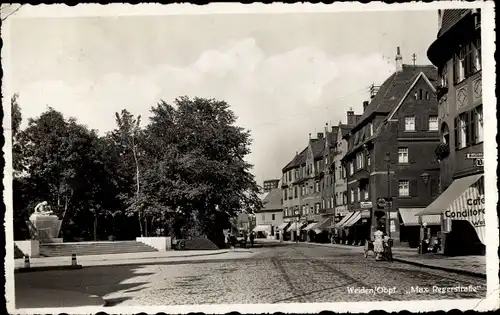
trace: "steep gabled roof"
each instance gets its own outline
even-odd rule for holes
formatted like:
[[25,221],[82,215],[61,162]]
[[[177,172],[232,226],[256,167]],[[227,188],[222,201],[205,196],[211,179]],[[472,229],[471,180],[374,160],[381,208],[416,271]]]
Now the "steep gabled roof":
[[323,154],[325,147],[325,138],[321,138],[317,139],[311,139],[311,146],[314,160],[315,159],[323,156]]
[[279,188],[274,188],[262,199],[263,207],[260,211],[281,210],[282,208],[282,196],[281,189]]
[[417,76],[422,72],[424,73],[431,82],[436,82],[437,78],[437,72],[436,67],[429,65],[403,65],[402,71],[393,73],[382,85],[376,95],[369,104],[362,115],[358,123],[353,127],[356,128],[364,124],[366,119],[376,112],[379,113],[388,113],[396,106],[412,84]]
[[443,10],[442,14],[442,18],[441,27],[438,32],[438,37],[442,36],[445,33],[449,30],[470,12],[471,12],[471,9],[446,9],[448,10]]
[[284,172],[290,169],[300,165],[304,163],[306,159],[307,152],[307,148],[309,147],[306,147],[289,162],[282,170]]

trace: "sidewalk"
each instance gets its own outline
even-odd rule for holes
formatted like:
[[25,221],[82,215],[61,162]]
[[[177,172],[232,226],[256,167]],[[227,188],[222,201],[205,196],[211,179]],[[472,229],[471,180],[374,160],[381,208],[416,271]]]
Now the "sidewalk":
[[[245,249],[227,250],[202,250],[178,251],[154,252],[132,253],[119,254],[97,255],[77,256],[77,264],[84,267],[95,266],[123,265],[136,264],[143,264],[162,263],[205,260],[217,260],[226,259],[245,258],[254,254],[251,250]],[[30,267],[35,269],[38,268],[45,269],[49,268],[59,269],[64,266],[71,267],[71,257],[52,257],[30,258]],[[14,269],[17,270],[24,268],[24,259],[15,259],[15,265]]]
[[[418,254],[417,249],[402,247],[401,248],[395,247],[393,250],[393,257],[394,261],[402,262],[428,268],[437,269],[486,278],[486,256],[462,256],[450,257],[439,254],[427,253],[429,254]],[[327,244],[300,242],[298,244],[339,248],[352,251],[354,253],[362,255],[364,252],[364,246],[358,246],[339,244],[335,244],[325,243]],[[277,240],[271,240],[257,239],[261,242],[280,242]],[[296,243],[291,241],[285,241],[285,243]]]

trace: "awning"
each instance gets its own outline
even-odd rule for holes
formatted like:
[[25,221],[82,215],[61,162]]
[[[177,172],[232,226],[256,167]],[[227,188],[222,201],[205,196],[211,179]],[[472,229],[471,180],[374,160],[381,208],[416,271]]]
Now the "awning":
[[289,230],[290,231],[299,231],[300,229],[304,224],[299,222],[292,222],[290,227]]
[[286,223],[283,223],[276,228],[281,231],[282,230],[283,230],[287,227],[289,223],[288,222],[284,222]]
[[337,228],[343,227],[343,226],[354,214],[354,212],[350,212],[352,213],[349,213],[345,216],[344,217],[340,222],[334,225]]
[[252,230],[255,232],[261,232],[270,230],[270,226],[268,225],[258,225]]
[[343,227],[349,227],[358,222],[361,218],[361,211],[357,211],[353,213],[353,214],[349,219],[349,220],[345,222]]
[[329,217],[314,225],[312,229],[314,230],[318,230],[320,231],[325,230],[329,228],[332,222],[333,218],[334,217]]
[[[407,226],[420,226],[419,217],[415,215],[424,209],[422,208],[400,208],[399,211],[400,214],[404,225]],[[423,216],[422,217],[422,223],[427,223],[427,225],[440,225],[441,223],[441,216],[439,215],[425,215]]]
[[455,180],[453,182],[442,194],[427,207],[422,211],[415,214],[418,216],[433,214],[441,214],[449,208],[457,198],[459,198],[469,187],[480,179],[484,174],[479,174],[470,176],[469,176]]
[[304,228],[303,229],[304,231],[308,231],[312,229],[315,225],[317,225],[318,222],[314,222],[309,224]]

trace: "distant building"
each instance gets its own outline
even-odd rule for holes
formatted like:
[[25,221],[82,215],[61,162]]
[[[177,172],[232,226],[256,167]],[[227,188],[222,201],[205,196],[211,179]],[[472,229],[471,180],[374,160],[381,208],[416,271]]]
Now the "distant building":
[[256,232],[258,237],[263,237],[274,238],[276,229],[279,226],[283,223],[283,203],[281,189],[277,187],[270,190],[266,196],[262,199],[263,208],[256,212],[255,211],[256,224],[256,228],[252,231]]
[[265,180],[263,183],[264,192],[267,193],[271,191],[271,190],[275,188],[279,188],[279,184],[280,180],[278,179],[273,179],[269,180]]
[[[427,53],[429,59],[439,69],[439,85],[437,90],[438,106],[438,123],[440,143],[436,151],[436,156],[440,163],[441,194],[422,214],[444,214],[443,227],[446,233],[451,228],[450,233],[443,234],[444,248],[445,254],[455,255],[485,252],[484,208],[483,147],[484,134],[483,123],[482,80],[481,34],[481,9],[451,9],[438,11],[439,29],[437,38],[430,46]],[[456,213],[477,213],[472,215],[463,216]]]
[[[396,70],[374,93],[370,102],[364,104],[364,112],[359,120],[344,138],[348,143],[348,149],[342,160],[347,170],[347,196],[350,215],[345,217],[339,224],[350,231],[347,241],[354,244],[364,243],[378,227],[386,230],[396,245],[401,241],[417,246],[419,238],[419,222],[416,213],[430,204],[437,192],[439,173],[439,166],[434,157],[434,151],[439,141],[438,115],[436,95],[437,69],[431,65],[404,65],[398,46],[396,58]],[[434,216],[426,216],[422,219],[439,230],[439,219]]]

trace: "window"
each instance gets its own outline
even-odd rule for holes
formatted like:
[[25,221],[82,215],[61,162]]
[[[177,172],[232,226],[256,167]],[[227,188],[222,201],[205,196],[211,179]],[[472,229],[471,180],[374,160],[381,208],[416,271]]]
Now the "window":
[[369,155],[367,158],[367,165],[370,166],[371,166],[371,159]]
[[441,141],[445,144],[449,144],[449,138],[450,138],[448,125],[445,123],[443,123],[441,128],[441,132],[442,136]]
[[422,89],[419,89],[419,99],[422,100],[423,98],[422,99],[423,93]]
[[364,198],[365,200],[369,200],[369,192],[368,187],[365,187],[364,192]]
[[448,86],[447,69],[447,64],[445,64],[442,69],[441,72],[440,79],[441,87],[446,87]]
[[325,206],[325,200],[322,200],[322,203],[321,208],[323,209],[327,208]]
[[303,197],[306,193],[306,187],[304,186],[301,187],[301,193]]
[[357,201],[361,201],[361,194],[359,186],[357,189]]
[[398,163],[409,163],[408,160],[408,148],[398,148]]
[[296,185],[294,188],[294,198],[297,198],[298,196],[298,188]]
[[264,221],[265,221],[265,214],[262,214],[261,216],[261,220]]
[[343,197],[342,202],[343,200],[342,204],[344,205],[347,205],[348,201],[347,203],[347,192],[343,192],[342,199]]
[[438,131],[438,117],[436,116],[429,116],[429,131]]
[[483,117],[482,106],[479,106],[474,109],[474,119],[475,133],[474,131],[475,137],[475,143],[479,143],[484,141],[483,121]]
[[418,94],[417,90],[414,94],[414,99],[417,100],[418,98]]
[[275,214],[272,214],[272,219],[274,222],[275,218]]
[[286,208],[284,208],[284,215],[285,217],[288,216],[288,209]]
[[373,136],[374,132],[373,127],[373,123],[370,123],[370,129],[369,127],[370,132],[370,136]]
[[411,117],[405,117],[405,131],[415,131],[415,117],[413,116],[409,116]]
[[409,181],[407,180],[403,180],[399,181],[399,196],[409,196]]
[[474,66],[476,71],[478,71],[482,69],[482,65],[481,48],[481,38],[479,34],[474,42],[473,46],[474,60]]
[[331,199],[331,208],[335,207],[336,200],[335,202],[335,200],[332,196]]
[[320,192],[320,186],[319,182],[315,182],[315,192]]
[[364,156],[362,152],[361,152],[356,155],[357,169],[360,169],[364,167]]
[[461,149],[467,147],[469,143],[469,136],[470,132],[469,127],[469,113],[467,112],[459,115],[455,123],[456,124],[455,129],[455,137],[456,141],[455,146],[456,148]]
[[425,99],[428,100],[430,99],[430,96],[429,92],[425,92]]
[[354,198],[355,200],[354,195],[354,189],[351,188],[350,193],[351,191],[351,202],[349,203],[354,203]]
[[287,200],[285,199],[289,198],[287,197],[288,193],[287,195],[288,191],[286,188],[283,192],[283,199]]
[[320,205],[321,204],[317,203],[315,205],[315,213],[318,214],[320,209]]
[[465,78],[465,60],[466,48],[462,47],[459,52],[455,55],[453,60],[454,64],[454,83],[456,84],[464,80]]
[[349,166],[350,164],[350,175],[353,175],[354,173],[354,163],[352,162],[350,162]]
[[342,176],[344,180],[347,176],[347,171],[345,167],[346,166],[342,166],[342,174],[344,176]]
[[307,210],[307,206],[302,206],[301,210],[301,214],[304,215],[306,215],[308,211]]

